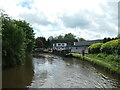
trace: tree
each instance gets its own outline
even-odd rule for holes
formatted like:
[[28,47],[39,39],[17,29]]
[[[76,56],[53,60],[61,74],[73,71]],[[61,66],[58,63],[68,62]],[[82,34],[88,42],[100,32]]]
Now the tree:
[[31,54],[34,44],[34,35],[33,30],[30,26],[28,22],[24,21],[19,20],[19,21],[11,19],[7,14],[3,14],[2,12],[2,18],[1,16],[2,20],[2,60],[3,58],[2,62],[3,61],[2,65],[3,67],[7,67],[19,65],[23,63],[26,56],[26,55]]
[[54,38],[55,37],[51,36],[48,38],[50,41],[54,40]]
[[55,39],[57,40],[64,39],[64,36],[60,35],[58,36],[56,36]]
[[105,43],[112,40],[110,37],[106,38],[106,36],[103,40],[103,43]]
[[64,39],[75,39],[76,36],[74,34],[70,33],[66,34],[65,33]]
[[36,40],[36,47],[41,48],[47,48],[47,42],[45,38],[46,37],[38,37]]
[[79,38],[79,41],[87,41],[83,38]]
[[43,43],[41,39],[40,38],[39,36],[37,39],[36,37],[35,44],[36,48],[42,48],[43,47]]
[[32,52],[35,42],[34,36],[34,32],[32,26],[31,28],[30,24],[25,21],[19,20],[20,21],[14,20],[16,25],[20,28],[22,28],[26,35],[26,41],[25,39],[26,47],[26,54],[28,54]]
[[3,20],[2,23],[3,23],[2,28],[2,52],[3,64],[2,62],[3,66],[2,64],[3,67],[12,66],[18,65],[22,63],[25,56],[24,53],[25,55],[25,41],[24,43],[25,39],[25,33],[22,28],[20,28],[16,25],[14,24],[14,20],[12,20],[12,19],[7,16],[9,15],[3,15],[2,20]]

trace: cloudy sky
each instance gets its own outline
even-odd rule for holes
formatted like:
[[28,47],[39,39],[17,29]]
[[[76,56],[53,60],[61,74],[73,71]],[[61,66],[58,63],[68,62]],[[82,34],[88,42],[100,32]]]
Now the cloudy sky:
[[42,36],[46,37],[47,39],[50,35],[51,36],[63,35],[67,33],[72,33],[78,37],[88,39],[86,40],[101,39],[105,37],[116,37],[118,33],[118,0],[0,0],[0,9],[2,9],[11,17],[15,19],[18,19],[25,20],[31,24],[33,28],[35,33],[35,37]]

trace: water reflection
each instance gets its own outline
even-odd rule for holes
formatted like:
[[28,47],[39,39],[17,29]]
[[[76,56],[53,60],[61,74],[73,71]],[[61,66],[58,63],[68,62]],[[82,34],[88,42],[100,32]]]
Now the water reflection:
[[2,79],[2,87],[5,88],[24,88],[29,85],[30,85],[31,82],[33,78],[34,72],[33,71],[33,67],[32,60],[28,59],[30,60],[26,60],[25,65],[20,66],[15,68],[11,68],[9,69],[3,70],[2,75],[3,76]]

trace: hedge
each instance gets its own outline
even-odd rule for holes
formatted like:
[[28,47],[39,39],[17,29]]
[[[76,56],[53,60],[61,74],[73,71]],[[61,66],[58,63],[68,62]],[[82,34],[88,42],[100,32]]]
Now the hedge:
[[114,40],[107,42],[102,45],[100,49],[101,51],[102,52],[108,54],[119,54],[120,56],[120,39],[115,39],[117,40]]
[[100,53],[101,52],[100,49],[103,43],[97,43],[93,44],[88,47],[89,53]]

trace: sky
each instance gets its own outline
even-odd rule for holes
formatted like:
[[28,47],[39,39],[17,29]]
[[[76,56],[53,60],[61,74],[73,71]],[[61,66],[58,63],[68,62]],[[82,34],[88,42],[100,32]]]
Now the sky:
[[118,34],[118,1],[120,0],[0,0],[0,9],[4,10],[8,15],[14,19],[20,20],[25,20],[30,23],[33,28],[35,33],[35,37],[39,37],[42,36],[48,38],[49,36],[53,36],[54,37],[60,35],[64,35],[68,33],[71,33],[75,35],[80,38],[83,38],[87,40],[103,39],[105,37],[109,37],[113,38],[117,36]]

